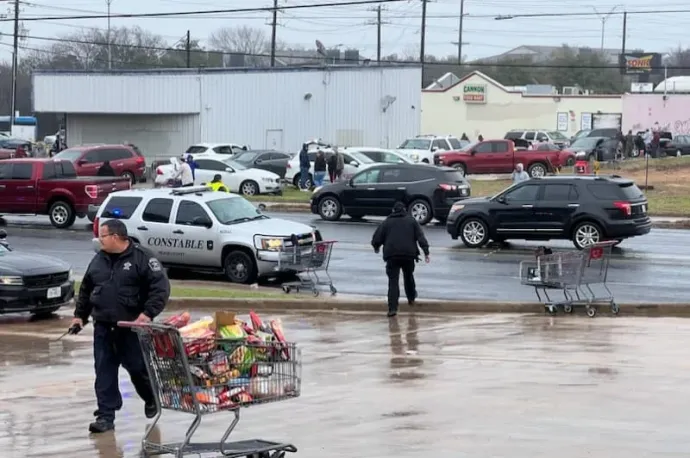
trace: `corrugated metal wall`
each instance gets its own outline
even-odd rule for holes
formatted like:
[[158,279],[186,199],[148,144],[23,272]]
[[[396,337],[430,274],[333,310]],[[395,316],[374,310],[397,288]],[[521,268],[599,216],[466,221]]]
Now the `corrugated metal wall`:
[[199,115],[79,115],[73,114],[67,116],[66,130],[67,144],[71,146],[86,144],[111,143],[117,144],[125,142],[133,143],[139,147],[147,158],[152,159],[156,157],[178,155],[184,153],[188,146],[199,141]]

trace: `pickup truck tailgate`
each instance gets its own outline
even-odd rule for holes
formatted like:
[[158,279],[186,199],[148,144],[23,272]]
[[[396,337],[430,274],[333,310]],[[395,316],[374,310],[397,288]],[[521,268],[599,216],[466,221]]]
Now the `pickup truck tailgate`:
[[107,177],[103,177],[103,180],[97,183],[99,196],[106,196],[113,192],[127,190],[131,189],[131,184],[128,178],[121,177],[112,177],[114,178]]

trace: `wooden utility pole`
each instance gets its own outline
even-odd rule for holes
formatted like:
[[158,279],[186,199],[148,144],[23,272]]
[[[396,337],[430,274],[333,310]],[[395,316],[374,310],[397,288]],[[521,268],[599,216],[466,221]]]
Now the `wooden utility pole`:
[[188,30],[186,34],[185,48],[186,52],[186,66],[187,68],[191,68],[191,37],[190,30]]
[[421,31],[420,54],[420,61],[422,65],[422,72],[423,72],[425,60],[425,41],[426,27],[427,5],[427,0],[422,0],[422,16]]
[[623,13],[623,20],[622,41],[622,54],[625,54],[626,50],[626,45],[627,25],[627,11]]
[[382,6],[379,4],[377,7],[377,62],[380,63],[381,61],[382,39],[381,41],[382,33]]
[[464,0],[460,0],[460,10],[459,25],[458,48],[458,64],[462,64],[462,56],[463,34],[463,29],[464,7]]
[[19,40],[19,15],[20,7],[19,0],[14,0],[14,27],[12,65],[12,89],[11,100],[10,135],[15,122],[16,113],[17,93],[18,58]]
[[273,5],[272,33],[271,38],[271,43],[270,66],[275,67],[276,58],[275,53],[276,55],[277,35],[277,22],[278,4],[278,0],[274,0]]

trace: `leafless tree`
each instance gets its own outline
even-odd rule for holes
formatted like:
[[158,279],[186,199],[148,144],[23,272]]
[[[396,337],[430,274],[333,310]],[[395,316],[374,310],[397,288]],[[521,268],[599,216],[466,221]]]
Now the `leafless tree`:
[[225,53],[230,53],[245,54],[245,64],[252,66],[264,65],[267,61],[267,56],[270,51],[270,43],[265,32],[260,29],[247,26],[241,26],[237,27],[228,27],[219,29],[211,34],[208,41],[212,49],[221,51]]

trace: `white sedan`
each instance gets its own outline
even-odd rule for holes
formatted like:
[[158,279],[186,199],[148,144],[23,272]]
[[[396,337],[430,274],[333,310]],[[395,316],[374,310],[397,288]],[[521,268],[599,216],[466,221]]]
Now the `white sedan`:
[[[357,152],[350,153],[345,148],[341,152],[344,162],[344,169],[341,179],[348,179],[359,171],[371,166],[376,163],[366,156]],[[287,182],[291,182],[294,186],[299,187],[300,172],[299,159],[299,152],[288,162],[287,170],[285,178]],[[307,187],[311,187],[314,161],[316,157],[317,150],[309,150],[308,154],[310,162],[310,175],[307,181]],[[327,161],[334,154],[332,150],[328,149],[323,149]]]
[[[282,191],[281,179],[278,175],[268,171],[246,167],[223,155],[204,155],[195,160],[196,164],[194,184],[199,185],[211,182],[216,174],[221,175],[222,181],[228,186],[229,191],[249,196],[260,194],[270,194]],[[177,158],[171,158],[171,164],[157,167],[156,186],[165,186],[170,179],[174,176],[179,167]]]

